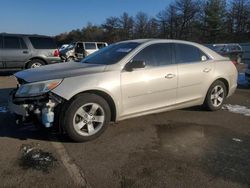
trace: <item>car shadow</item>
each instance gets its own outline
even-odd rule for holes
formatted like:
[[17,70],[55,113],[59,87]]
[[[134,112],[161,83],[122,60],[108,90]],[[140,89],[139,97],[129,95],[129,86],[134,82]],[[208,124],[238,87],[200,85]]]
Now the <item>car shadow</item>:
[[15,116],[9,112],[7,107],[4,107],[0,105],[0,123],[1,121],[0,128],[0,137],[5,137],[17,139],[21,140],[25,140],[29,139],[36,140],[50,141],[71,142],[66,136],[59,134],[60,133],[55,130],[49,129],[48,130],[44,128],[40,125],[32,123],[26,123],[22,125],[20,125],[16,124]]
[[58,130],[52,129],[47,129],[38,124],[30,123],[28,123],[21,125],[16,124],[16,121],[14,115],[10,114],[7,109],[6,112],[1,112],[1,105],[0,108],[0,122],[1,120],[0,129],[0,138],[4,137],[21,140],[30,140],[30,139],[34,140],[45,141],[49,141],[60,142],[69,143],[74,142],[68,138],[65,134],[61,134]]
[[181,110],[186,111],[208,111],[202,106],[193,106],[195,107],[190,107],[181,109]]

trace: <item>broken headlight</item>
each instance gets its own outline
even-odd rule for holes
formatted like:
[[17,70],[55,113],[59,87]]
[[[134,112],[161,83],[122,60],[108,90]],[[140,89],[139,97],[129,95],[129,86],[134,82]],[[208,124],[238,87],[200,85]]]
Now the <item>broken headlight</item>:
[[53,80],[37,82],[25,84],[20,86],[15,95],[17,97],[27,97],[38,96],[48,92],[56,88],[62,81],[62,79],[55,79],[57,80]]

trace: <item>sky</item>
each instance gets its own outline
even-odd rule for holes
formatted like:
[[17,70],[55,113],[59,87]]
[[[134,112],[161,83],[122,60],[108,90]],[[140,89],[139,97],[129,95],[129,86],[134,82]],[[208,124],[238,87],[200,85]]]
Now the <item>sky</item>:
[[70,31],[73,29],[81,28],[85,26],[90,22],[94,24],[102,24],[105,20],[107,18],[111,16],[120,16],[124,12],[128,12],[130,16],[135,16],[137,12],[142,11],[146,13],[150,16],[154,16],[168,5],[172,0],[70,0],[1,0],[0,23],[0,32],[34,34],[40,34],[53,36],[61,33]]

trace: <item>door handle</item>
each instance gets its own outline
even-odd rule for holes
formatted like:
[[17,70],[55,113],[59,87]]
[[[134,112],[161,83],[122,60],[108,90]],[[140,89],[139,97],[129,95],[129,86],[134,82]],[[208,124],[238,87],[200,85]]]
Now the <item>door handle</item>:
[[23,54],[28,54],[28,51],[23,51]]
[[202,71],[206,73],[207,73],[211,71],[211,68],[206,68]]
[[165,77],[165,78],[170,79],[175,77],[175,74],[167,74]]

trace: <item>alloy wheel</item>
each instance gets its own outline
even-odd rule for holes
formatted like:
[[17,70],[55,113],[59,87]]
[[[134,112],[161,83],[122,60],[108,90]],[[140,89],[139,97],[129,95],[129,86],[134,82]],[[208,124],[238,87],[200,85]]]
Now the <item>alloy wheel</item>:
[[222,104],[224,99],[224,95],[225,95],[223,87],[219,85],[216,85],[213,89],[211,93],[211,98],[212,104],[214,107],[218,107]]
[[79,134],[83,136],[90,136],[95,134],[103,127],[105,119],[105,114],[103,109],[99,104],[95,103],[88,103],[78,108],[78,109],[75,114],[73,120],[73,124],[75,131]]

